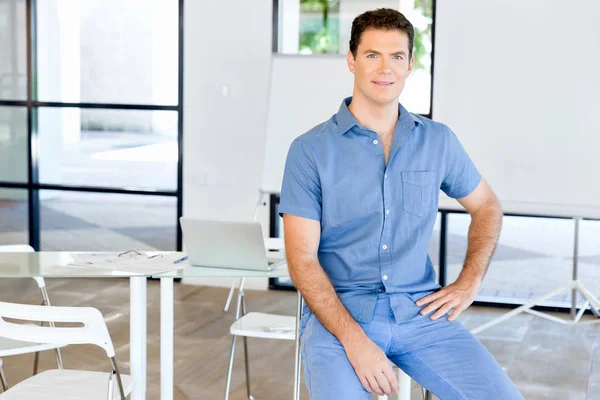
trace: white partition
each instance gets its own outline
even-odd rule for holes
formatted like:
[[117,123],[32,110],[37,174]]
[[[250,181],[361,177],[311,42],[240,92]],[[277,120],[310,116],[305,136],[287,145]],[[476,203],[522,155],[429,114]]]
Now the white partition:
[[[534,0],[442,0],[437,2],[433,112],[434,119],[447,123],[456,133],[482,173],[497,192],[506,212],[589,217],[600,218],[600,186],[597,182],[600,164],[597,152],[600,147],[600,27],[598,21],[600,2],[593,0],[581,0],[577,2]],[[441,206],[451,206],[456,203],[442,199]]]

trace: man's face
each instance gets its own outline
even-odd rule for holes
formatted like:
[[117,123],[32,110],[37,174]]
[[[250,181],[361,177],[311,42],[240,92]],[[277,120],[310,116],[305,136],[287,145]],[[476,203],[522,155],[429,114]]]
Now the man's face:
[[407,34],[398,30],[367,29],[362,35],[357,50],[355,59],[352,53],[348,51],[348,65],[350,70],[354,75],[354,88],[369,101],[382,105],[388,104],[392,102],[396,103],[404,87],[406,78],[410,75],[415,57],[409,59],[409,43]]

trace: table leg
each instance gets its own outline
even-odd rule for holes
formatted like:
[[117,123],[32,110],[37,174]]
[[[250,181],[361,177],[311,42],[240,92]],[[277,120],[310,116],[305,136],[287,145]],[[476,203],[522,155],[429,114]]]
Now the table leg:
[[161,309],[160,324],[160,361],[161,365],[160,376],[161,400],[173,400],[173,389],[174,385],[173,381],[174,363],[174,342],[173,338],[174,332],[174,311],[173,278],[160,278],[161,288],[160,305]]
[[147,376],[146,354],[147,334],[147,277],[130,277],[130,371],[135,383],[131,395],[131,400],[146,400]]

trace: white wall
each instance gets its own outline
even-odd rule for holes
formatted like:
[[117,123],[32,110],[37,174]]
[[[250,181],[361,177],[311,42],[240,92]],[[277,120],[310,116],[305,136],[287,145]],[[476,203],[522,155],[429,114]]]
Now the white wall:
[[[184,96],[184,142],[185,150],[184,173],[184,215],[193,217],[232,220],[251,220],[258,195],[263,167],[271,52],[272,20],[272,0],[240,1],[211,1],[189,1],[185,3]],[[266,279],[257,284],[266,288]]]

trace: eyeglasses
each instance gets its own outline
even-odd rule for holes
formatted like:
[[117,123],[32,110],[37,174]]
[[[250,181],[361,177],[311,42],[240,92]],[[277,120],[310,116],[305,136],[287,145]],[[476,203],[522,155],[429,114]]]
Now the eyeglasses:
[[141,253],[135,250],[129,250],[119,254],[118,253],[118,257],[133,259],[143,258],[144,259],[163,258],[163,254],[161,253],[150,256],[146,255],[148,254]]

